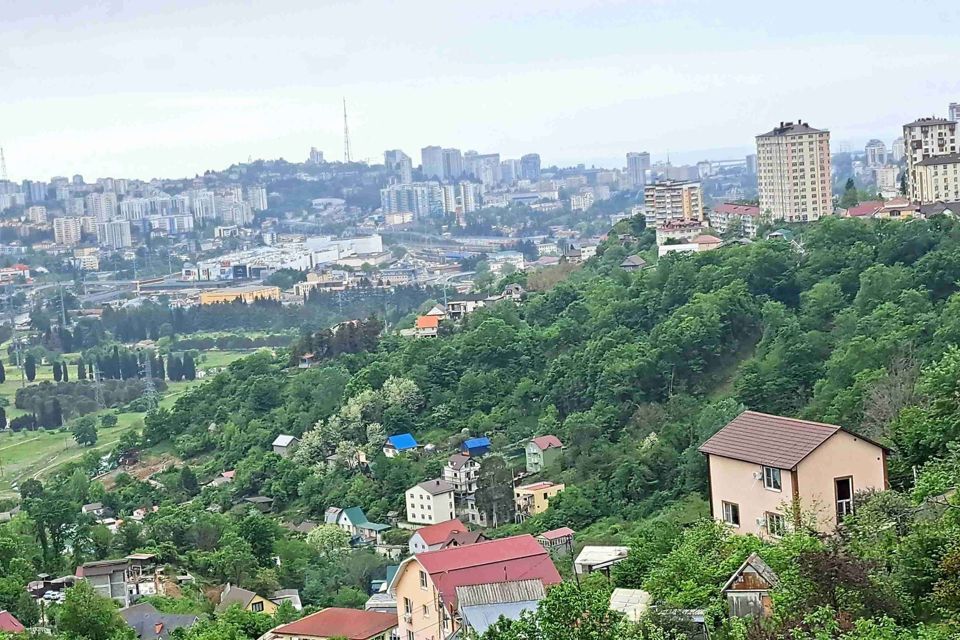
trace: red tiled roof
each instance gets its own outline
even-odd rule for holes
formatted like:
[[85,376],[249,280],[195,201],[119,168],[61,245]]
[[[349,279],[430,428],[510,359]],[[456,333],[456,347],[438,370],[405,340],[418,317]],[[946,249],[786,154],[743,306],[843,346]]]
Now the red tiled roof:
[[536,491],[542,489],[546,489],[551,487],[556,486],[555,483],[548,481],[541,481],[534,483],[530,484],[516,487],[516,490]]
[[465,532],[469,529],[458,519],[450,520],[421,528],[416,531],[428,546],[443,543],[453,532]]
[[11,633],[20,633],[25,631],[24,625],[15,617],[9,612],[5,610],[0,611],[0,631]]
[[867,201],[846,209],[846,215],[849,217],[862,217],[871,216],[883,207],[884,203],[880,201]]
[[416,321],[416,328],[420,329],[431,328],[438,328],[440,318],[437,316],[419,316]]
[[545,435],[539,437],[533,438],[532,442],[538,446],[542,451],[550,448],[561,448],[563,443],[554,435]]
[[225,478],[229,479],[233,479],[235,475],[235,470],[231,470],[227,471],[223,471],[221,475]]
[[784,469],[791,469],[829,438],[841,429],[839,426],[766,414],[752,411],[744,411],[703,444],[698,450],[704,453]]
[[498,583],[518,580],[539,579],[546,585],[557,584],[562,580],[547,552],[529,533],[480,543],[418,554],[414,557],[426,571],[448,606],[456,607],[456,587],[461,586]]
[[291,623],[275,628],[272,632],[279,635],[302,636],[313,636],[329,638],[342,637],[351,640],[367,640],[397,626],[398,622],[396,614],[341,608],[328,608]]
[[548,540],[555,540],[567,536],[571,536],[575,534],[574,530],[568,527],[562,527],[557,529],[552,530],[541,533],[539,536]]
[[711,244],[722,243],[721,239],[714,236],[703,234],[704,235],[699,235],[693,238],[692,242],[698,244]]
[[731,215],[747,215],[753,217],[760,217],[760,207],[756,205],[729,203],[722,203],[714,207],[715,212]]

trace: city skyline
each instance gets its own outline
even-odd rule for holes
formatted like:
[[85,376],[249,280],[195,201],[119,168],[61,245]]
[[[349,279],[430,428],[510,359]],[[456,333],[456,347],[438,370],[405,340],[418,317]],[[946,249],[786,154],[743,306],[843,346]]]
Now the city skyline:
[[[413,9],[377,2],[315,5],[290,1],[281,12],[269,3],[234,5],[175,2],[160,9],[142,1],[81,6],[49,0],[7,8],[1,30],[6,98],[0,106],[0,136],[11,179],[43,179],[66,172],[95,177],[178,178],[256,158],[302,161],[314,145],[332,160],[341,159],[343,146],[342,97],[347,96],[354,159],[382,162],[384,149],[402,149],[417,162],[420,148],[435,145],[517,158],[528,152],[540,153],[544,165],[624,166],[627,151],[649,151],[654,162],[670,157],[678,164],[750,153],[755,137],[778,121],[804,119],[831,131],[835,147],[859,148],[872,137],[892,142],[903,123],[928,115],[946,116],[948,103],[960,101],[960,79],[942,73],[956,58],[949,39],[931,38],[925,22],[896,20],[898,5],[887,3],[805,4],[804,14],[829,16],[829,20],[798,20],[779,9],[742,2],[725,5],[722,12],[705,2],[555,2],[550,8],[517,6],[496,0],[479,7],[422,4]],[[960,25],[960,8],[944,1],[921,6],[946,33]],[[884,101],[855,98],[875,95],[895,86]],[[458,24],[456,30],[436,30],[437,24]],[[844,26],[856,23],[858,34],[849,34]]]

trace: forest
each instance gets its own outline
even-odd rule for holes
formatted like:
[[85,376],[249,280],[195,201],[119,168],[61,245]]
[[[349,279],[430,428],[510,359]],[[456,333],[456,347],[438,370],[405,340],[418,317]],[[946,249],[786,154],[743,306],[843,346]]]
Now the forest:
[[[303,589],[307,605],[354,604],[378,561],[358,554],[336,559],[292,539],[269,518],[238,513],[232,501],[251,495],[268,495],[286,520],[320,519],[328,506],[361,506],[372,521],[402,510],[404,489],[438,473],[448,454],[468,435],[490,435],[494,450],[513,466],[526,438],[552,432],[566,444],[561,459],[540,476],[567,485],[544,513],[491,532],[495,536],[570,526],[580,542],[630,544],[632,554],[614,573],[612,586],[643,587],[665,609],[703,608],[718,638],[872,639],[949,638],[960,631],[960,506],[953,494],[960,468],[960,286],[960,224],[948,218],[905,222],[824,219],[796,236],[659,259],[656,267],[630,273],[619,268],[624,257],[638,250],[639,223],[620,222],[591,261],[517,304],[506,302],[475,311],[446,336],[419,340],[358,332],[348,348],[331,348],[332,334],[304,334],[293,351],[322,348],[317,366],[292,369],[292,353],[256,353],[186,393],[171,407],[148,414],[141,439],[130,435],[118,448],[170,447],[186,464],[166,474],[161,488],[126,477],[108,494],[78,465],[46,483],[55,501],[101,499],[120,514],[148,504],[162,505],[158,513],[101,545],[71,543],[72,557],[61,555],[75,529],[49,520],[42,500],[25,508],[38,536],[16,529],[28,547],[46,530],[48,545],[27,555],[37,569],[64,570],[73,562],[133,549],[147,549],[210,580],[224,580],[233,570],[240,585],[265,580]],[[745,408],[836,423],[889,446],[891,491],[856,495],[857,507],[836,536],[822,538],[800,528],[775,543],[733,533],[708,518],[706,465],[696,447]],[[592,631],[548,624],[572,612],[586,616],[611,584],[553,590],[537,614],[499,629],[496,638],[673,638],[669,621],[626,627],[611,617]],[[781,576],[772,619],[753,624],[726,620],[719,588],[750,552],[758,551]],[[387,459],[380,451],[386,436],[409,431],[434,452]],[[281,433],[303,438],[292,459],[272,454],[270,443]],[[236,470],[233,484],[200,490],[201,485],[226,470]],[[271,555],[287,553],[299,549],[278,575]],[[370,464],[351,464],[362,450]],[[10,525],[0,525],[0,535],[14,535]],[[213,634],[203,639],[255,637]],[[526,273],[509,277],[525,284]]]

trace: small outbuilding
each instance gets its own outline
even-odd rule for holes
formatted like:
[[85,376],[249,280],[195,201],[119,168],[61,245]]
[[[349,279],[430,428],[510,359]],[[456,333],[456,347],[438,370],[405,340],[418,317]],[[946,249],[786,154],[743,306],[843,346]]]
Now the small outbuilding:
[[755,553],[751,554],[725,584],[722,591],[727,600],[730,617],[760,616],[765,618],[772,614],[772,602],[770,591],[778,585],[779,581],[777,574]]

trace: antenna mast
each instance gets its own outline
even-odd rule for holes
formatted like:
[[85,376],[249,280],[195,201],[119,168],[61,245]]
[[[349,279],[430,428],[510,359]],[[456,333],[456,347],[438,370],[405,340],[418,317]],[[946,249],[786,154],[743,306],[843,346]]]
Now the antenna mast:
[[344,96],[343,101],[344,125],[344,163],[351,163],[351,155],[347,114],[346,102]]
[[8,177],[6,163],[3,149],[4,148],[0,147],[0,180],[7,181]]

